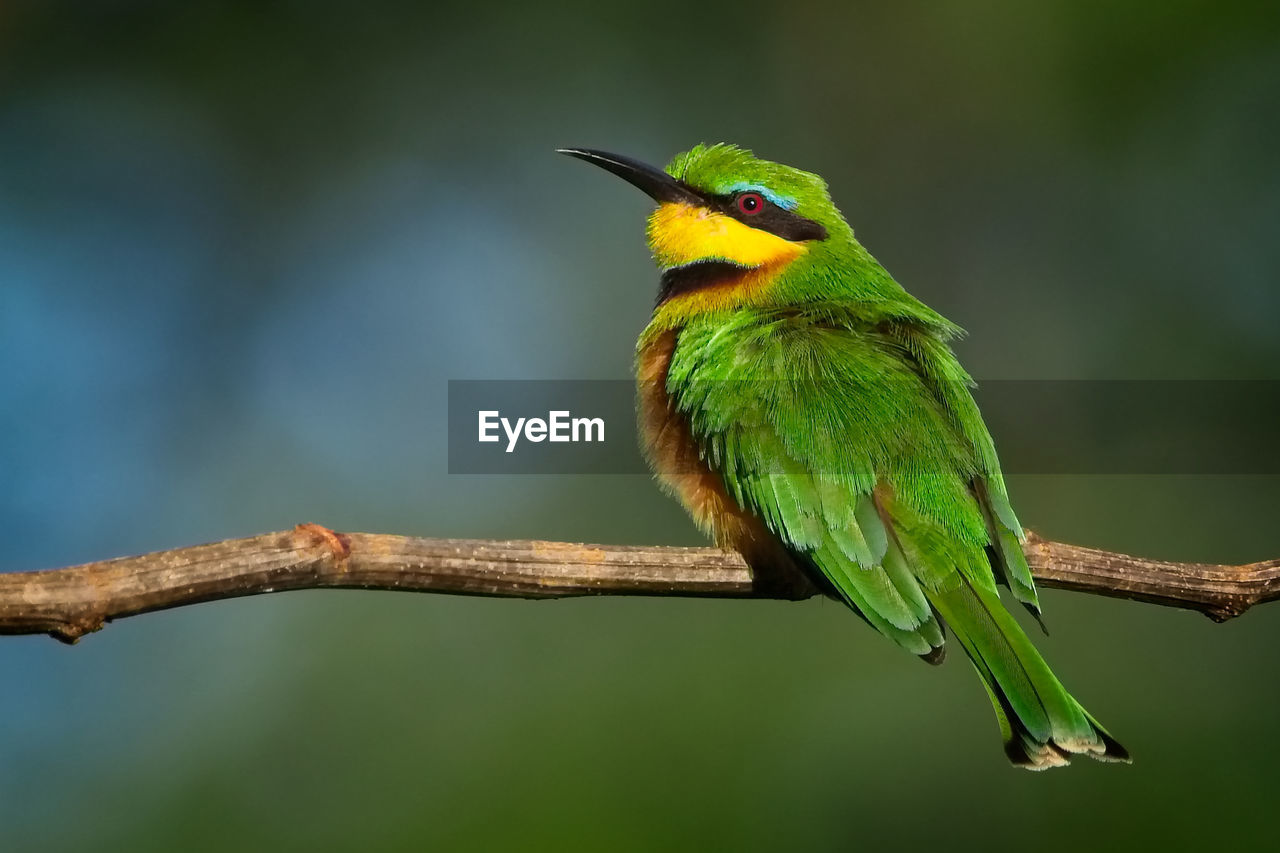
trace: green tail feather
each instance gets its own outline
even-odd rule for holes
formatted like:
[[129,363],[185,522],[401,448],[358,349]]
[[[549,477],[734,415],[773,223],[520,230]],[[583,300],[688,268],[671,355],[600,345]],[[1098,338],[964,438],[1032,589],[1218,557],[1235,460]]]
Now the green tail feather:
[[1067,764],[1071,754],[1082,754],[1103,761],[1129,761],[1129,754],[1063,688],[1015,620],[990,593],[962,579],[959,585],[948,591],[929,591],[928,597],[974,664],[985,685],[996,712],[1008,757],[1015,765],[1037,770]]
[[1033,579],[1022,548],[1023,531],[1010,505],[1001,482],[992,483],[979,479],[974,482],[975,495],[982,510],[992,548],[992,563],[1017,600],[1043,625],[1038,599]]

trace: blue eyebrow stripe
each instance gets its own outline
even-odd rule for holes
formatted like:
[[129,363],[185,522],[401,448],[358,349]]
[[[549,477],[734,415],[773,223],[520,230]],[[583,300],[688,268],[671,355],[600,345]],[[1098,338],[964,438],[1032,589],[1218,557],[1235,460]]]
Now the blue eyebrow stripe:
[[725,189],[726,194],[735,194],[740,192],[749,191],[757,192],[773,204],[785,210],[794,210],[798,202],[792,198],[780,195],[765,187],[744,182],[740,182]]

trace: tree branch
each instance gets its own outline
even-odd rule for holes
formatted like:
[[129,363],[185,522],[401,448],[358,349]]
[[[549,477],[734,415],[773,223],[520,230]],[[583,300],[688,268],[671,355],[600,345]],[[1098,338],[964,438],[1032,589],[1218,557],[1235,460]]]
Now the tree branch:
[[[355,533],[343,535],[311,523],[291,530],[60,569],[0,574],[0,634],[47,634],[69,643],[117,618],[194,603],[296,589],[352,588],[531,598],[553,598],[592,595],[661,595],[800,600],[818,592],[805,578],[754,575],[737,554],[710,548],[604,546],[535,541],[493,541],[438,539]],[[1029,532],[1025,548],[1034,575],[1040,585],[1195,610],[1219,622],[1237,616],[1256,604],[1280,598],[1280,559],[1239,566],[1161,562],[1048,541]]]

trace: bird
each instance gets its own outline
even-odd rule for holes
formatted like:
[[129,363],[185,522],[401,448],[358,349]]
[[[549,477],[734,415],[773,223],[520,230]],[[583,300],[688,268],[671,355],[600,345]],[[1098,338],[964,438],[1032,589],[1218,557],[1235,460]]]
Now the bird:
[[696,145],[660,169],[633,158],[584,147],[556,151],[601,167],[645,192],[657,205],[647,221],[647,241],[660,274],[655,308],[637,343],[635,363],[640,444],[658,482],[722,548],[738,551],[757,574],[799,572],[821,591],[842,602],[887,639],[929,663],[942,663],[949,633],[971,660],[995,709],[1005,753],[1013,765],[1037,771],[1067,764],[1077,755],[1110,762],[1130,762],[1129,752],[1066,691],[1001,598],[998,584],[1040,621],[1039,597],[1022,548],[1024,532],[1013,510],[992,439],[971,393],[975,384],[951,349],[963,330],[905,290],[861,244],[817,174],[756,157],[749,149],[722,143]]

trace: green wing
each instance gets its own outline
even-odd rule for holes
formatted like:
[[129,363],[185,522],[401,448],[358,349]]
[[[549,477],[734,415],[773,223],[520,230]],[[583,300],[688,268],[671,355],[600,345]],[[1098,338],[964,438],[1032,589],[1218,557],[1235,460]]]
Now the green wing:
[[734,501],[761,519],[793,555],[822,575],[845,602],[896,644],[933,662],[941,659],[944,620],[973,662],[993,704],[1010,760],[1034,770],[1064,764],[1073,752],[1105,760],[1128,760],[1128,754],[1065,690],[999,600],[993,562],[1017,598],[1036,611],[1035,589],[1018,541],[1021,529],[1009,506],[992,443],[969,392],[969,381],[944,342],[945,329],[922,327],[918,322],[842,323],[838,312],[826,310],[773,316],[743,311],[693,322],[681,330],[668,372],[668,394],[687,419],[704,460],[719,473]]
[[733,499],[763,520],[793,553],[822,574],[841,597],[881,632],[915,654],[931,657],[943,642],[941,626],[925,592],[958,587],[962,571],[976,584],[995,590],[984,548],[989,536],[983,512],[969,485],[980,470],[967,440],[953,426],[947,409],[912,365],[882,339],[833,324],[829,315],[788,315],[763,323],[758,315],[723,319],[714,325],[693,324],[682,330],[668,375],[668,391],[685,414],[705,460],[720,473]]
[[884,321],[881,327],[886,337],[902,348],[917,373],[947,414],[951,425],[968,444],[978,469],[971,483],[988,532],[994,564],[1017,600],[1024,605],[1039,619],[1040,607],[1033,579],[1022,548],[1024,533],[1010,503],[993,442],[970,391],[975,383],[957,361],[946,342],[959,332],[954,326],[930,324],[916,318],[900,318]]

